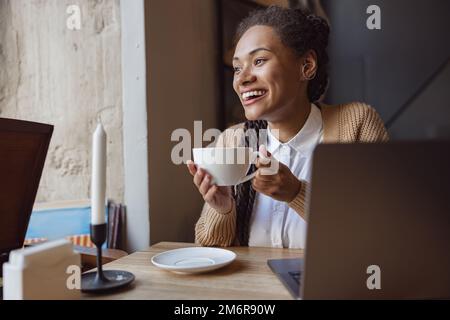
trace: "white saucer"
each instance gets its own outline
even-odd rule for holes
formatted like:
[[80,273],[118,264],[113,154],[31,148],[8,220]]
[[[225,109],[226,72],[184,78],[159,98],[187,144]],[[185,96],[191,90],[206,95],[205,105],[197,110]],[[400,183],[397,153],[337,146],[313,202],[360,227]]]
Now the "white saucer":
[[175,249],[158,254],[152,257],[151,261],[156,266],[162,269],[182,273],[196,273],[214,270],[226,266],[236,259],[236,254],[233,252],[225,249],[201,247],[191,247],[189,248]]

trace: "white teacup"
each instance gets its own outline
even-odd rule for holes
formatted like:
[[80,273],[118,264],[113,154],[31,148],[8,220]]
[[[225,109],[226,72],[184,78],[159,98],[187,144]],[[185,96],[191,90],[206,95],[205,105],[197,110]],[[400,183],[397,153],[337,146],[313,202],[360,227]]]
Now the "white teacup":
[[216,184],[218,186],[234,186],[245,182],[253,178],[256,174],[256,172],[246,176],[247,173],[251,165],[255,163],[259,153],[251,148],[242,147],[228,148],[193,148],[193,159],[197,167],[204,169],[212,178],[212,184]]

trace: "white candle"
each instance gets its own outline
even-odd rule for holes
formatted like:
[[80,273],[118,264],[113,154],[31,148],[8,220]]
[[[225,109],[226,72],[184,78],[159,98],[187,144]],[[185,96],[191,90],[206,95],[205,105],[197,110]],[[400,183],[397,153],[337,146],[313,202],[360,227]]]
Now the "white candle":
[[91,194],[91,225],[98,225],[106,223],[105,216],[105,204],[106,174],[106,134],[101,123],[99,123],[93,135],[93,146],[92,151],[93,155],[92,160]]

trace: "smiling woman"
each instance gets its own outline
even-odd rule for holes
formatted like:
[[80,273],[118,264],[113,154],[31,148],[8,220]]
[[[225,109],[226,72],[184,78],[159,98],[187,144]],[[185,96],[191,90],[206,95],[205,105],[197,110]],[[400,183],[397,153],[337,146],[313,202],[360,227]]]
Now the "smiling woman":
[[[229,187],[220,187],[211,184],[211,176],[193,163],[187,164],[194,182],[205,201],[201,216],[196,225],[196,241],[205,246],[247,245],[252,246],[305,248],[306,220],[305,204],[310,183],[312,154],[316,145],[322,143],[386,142],[388,135],[380,118],[373,108],[363,103],[356,102],[333,106],[325,105],[319,102],[328,84],[328,56],[326,50],[328,44],[329,28],[327,22],[321,18],[297,9],[289,9],[273,6],[254,12],[240,23],[236,36],[237,44],[233,60],[234,76],[233,87],[241,101],[247,121],[234,127],[242,133],[252,130],[268,129],[267,140],[259,142],[260,152],[271,160],[279,162],[279,170],[274,174],[268,175],[262,170],[272,164],[259,160],[250,172],[257,170],[254,180],[239,185],[233,190]],[[236,147],[236,141],[243,141],[249,147],[248,137],[236,139],[236,130],[226,130],[218,141],[217,146]]]

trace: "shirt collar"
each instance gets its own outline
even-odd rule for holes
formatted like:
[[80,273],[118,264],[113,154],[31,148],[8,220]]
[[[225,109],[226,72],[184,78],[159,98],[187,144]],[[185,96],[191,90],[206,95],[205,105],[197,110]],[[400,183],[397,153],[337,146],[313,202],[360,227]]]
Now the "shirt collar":
[[281,143],[271,132],[269,128],[268,133],[268,143],[267,150],[273,154],[279,147],[286,145],[292,148],[296,151],[301,154],[306,155],[311,153],[318,142],[320,138],[320,133],[322,132],[323,128],[321,113],[317,106],[315,104],[311,104],[311,111],[303,127],[292,139],[285,143]]

